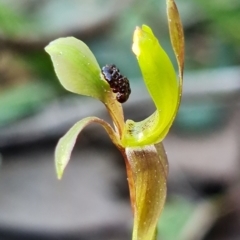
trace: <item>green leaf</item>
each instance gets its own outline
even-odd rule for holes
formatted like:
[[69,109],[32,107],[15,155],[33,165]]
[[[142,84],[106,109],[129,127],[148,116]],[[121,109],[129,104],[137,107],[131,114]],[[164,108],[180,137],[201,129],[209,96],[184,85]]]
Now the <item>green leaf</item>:
[[140,122],[135,122],[131,120],[127,120],[124,131],[122,142],[123,146],[141,146],[158,143],[165,137],[174,119],[179,102],[179,85],[175,71],[171,62],[168,56],[162,48],[149,26],[143,25],[142,28],[137,27],[134,33],[133,45],[132,49],[136,56],[147,88],[150,95],[154,102],[157,109],[156,112],[146,119]]
[[106,81],[101,79],[101,70],[93,54],[90,50],[85,43],[73,37],[68,37],[64,38],[60,38],[52,42],[45,48],[46,52],[50,55],[53,63],[56,74],[64,88],[72,92],[96,98],[104,102],[106,93],[110,90],[110,88]]
[[64,171],[70,159],[71,154],[76,141],[78,136],[83,129],[85,127],[91,123],[95,122],[101,124],[105,129],[114,144],[117,146],[119,145],[117,136],[110,125],[103,120],[96,117],[88,117],[86,118],[81,120],[74,125],[59,141],[56,147],[55,152],[55,165],[58,178],[59,179],[61,179]]
[[153,145],[150,145],[142,147],[130,147],[125,149],[126,159],[130,166],[133,181],[130,186],[131,200],[133,200],[132,204],[134,213],[134,222],[133,233],[132,240],[152,240],[156,238],[156,227],[165,202],[166,194],[166,184],[168,171],[167,160],[165,152],[163,148],[162,143],[159,143],[157,147]]

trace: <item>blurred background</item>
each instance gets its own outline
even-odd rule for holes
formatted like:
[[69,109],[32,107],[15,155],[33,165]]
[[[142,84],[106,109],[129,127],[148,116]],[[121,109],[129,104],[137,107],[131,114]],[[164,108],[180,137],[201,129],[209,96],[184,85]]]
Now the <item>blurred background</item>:
[[[164,0],[40,0],[0,0],[0,239],[7,240],[14,239],[115,239],[131,239],[132,220],[124,162],[120,154],[115,148],[104,131],[98,126],[92,125],[82,132],[62,181],[56,179],[53,160],[54,150],[57,141],[73,123],[86,116],[94,115],[109,120],[106,111],[101,103],[93,99],[69,93],[61,87],[55,75],[49,56],[44,51],[44,47],[51,41],[62,36],[74,36],[86,42],[94,53],[101,66],[114,63],[131,82],[132,93],[128,102],[123,105],[126,118],[141,120],[148,116],[155,110],[142,81],[140,71],[131,49],[133,31],[137,25],[146,24],[150,25],[176,66],[174,56],[170,45]],[[183,99],[179,113],[170,133],[164,142],[169,159],[170,171],[167,203],[162,217],[159,223],[159,237],[163,240],[240,240],[240,126],[239,98],[240,86],[240,33],[239,29],[240,11],[240,0],[176,0],[184,26],[186,42],[186,65]]]

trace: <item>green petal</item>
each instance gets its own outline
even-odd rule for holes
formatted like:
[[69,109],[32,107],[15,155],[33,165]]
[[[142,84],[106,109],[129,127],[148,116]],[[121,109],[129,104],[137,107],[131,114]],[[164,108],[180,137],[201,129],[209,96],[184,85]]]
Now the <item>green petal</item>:
[[90,50],[85,43],[73,37],[67,37],[65,38],[60,38],[56,40],[51,42],[45,49],[46,51],[51,57],[54,67],[57,76],[64,88],[72,92],[77,93],[82,95],[91,96],[100,100],[104,102],[106,93],[110,88],[106,81],[101,80],[101,70],[93,54]]
[[175,71],[171,62],[168,56],[162,48],[149,26],[143,25],[142,28],[137,27],[134,33],[133,50],[137,58],[148,91],[154,102],[157,109],[155,113],[148,118],[140,122],[135,122],[131,120],[127,120],[123,136],[122,142],[124,146],[141,146],[160,142],[166,135],[174,119],[179,100],[179,85]]
[[94,123],[99,123],[103,126],[113,142],[117,147],[118,145],[118,138],[113,130],[110,125],[103,120],[96,117],[88,117],[86,118],[81,120],[74,125],[59,141],[55,150],[55,165],[58,178],[60,180],[66,167],[70,159],[71,154],[77,138],[80,133],[84,127],[85,127],[91,123],[96,122]]
[[126,148],[125,152],[126,154],[125,158],[128,162],[130,166],[133,182],[130,186],[130,191],[131,195],[132,205],[134,212],[134,222],[133,233],[132,240],[151,240],[155,239],[156,235],[156,227],[165,202],[166,194],[166,185],[168,170],[167,160],[165,152],[163,148],[162,143],[161,143],[156,146],[152,145],[141,147]]
[[54,67],[56,73],[62,85],[68,90],[75,93],[79,94],[93,97],[98,99],[104,103],[120,135],[122,134],[124,123],[123,113],[121,104],[116,100],[116,94],[112,92],[108,83],[104,80],[102,75],[101,70],[93,54],[90,50],[85,43],[73,37],[67,37],[58,39],[50,43],[45,49],[51,57]]

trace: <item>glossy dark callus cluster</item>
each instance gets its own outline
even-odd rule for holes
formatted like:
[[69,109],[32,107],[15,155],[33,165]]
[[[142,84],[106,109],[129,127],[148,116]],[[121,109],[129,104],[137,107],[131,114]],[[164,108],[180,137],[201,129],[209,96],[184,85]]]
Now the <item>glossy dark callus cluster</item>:
[[105,79],[109,84],[113,92],[116,93],[116,98],[118,102],[123,103],[127,101],[131,92],[130,86],[129,84],[129,80],[119,72],[119,69],[114,65],[105,65],[102,69],[102,73]]

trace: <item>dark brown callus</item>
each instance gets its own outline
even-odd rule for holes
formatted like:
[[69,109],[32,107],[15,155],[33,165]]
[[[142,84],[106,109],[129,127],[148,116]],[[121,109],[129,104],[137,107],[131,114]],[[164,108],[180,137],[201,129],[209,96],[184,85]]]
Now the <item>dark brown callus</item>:
[[121,74],[118,68],[113,64],[111,65],[105,65],[102,69],[102,73],[105,79],[109,84],[111,89],[112,89],[113,93],[116,93],[116,98],[118,102],[123,103],[127,101],[131,92],[129,81],[125,76],[121,75]]

